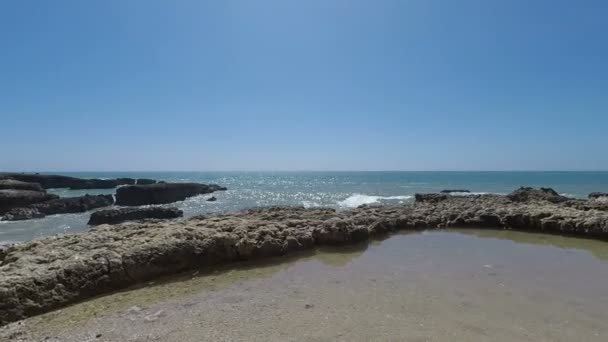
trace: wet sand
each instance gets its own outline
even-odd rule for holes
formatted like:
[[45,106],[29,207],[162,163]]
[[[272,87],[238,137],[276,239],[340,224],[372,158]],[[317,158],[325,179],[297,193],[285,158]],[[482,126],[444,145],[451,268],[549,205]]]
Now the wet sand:
[[608,337],[608,242],[517,232],[467,229],[459,231],[437,231],[394,235],[384,240],[347,248],[321,249],[289,258],[270,260],[263,263],[246,263],[196,272],[158,281],[147,286],[101,297],[0,328],[0,340],[23,341],[365,341],[373,340],[390,341],[606,341]]

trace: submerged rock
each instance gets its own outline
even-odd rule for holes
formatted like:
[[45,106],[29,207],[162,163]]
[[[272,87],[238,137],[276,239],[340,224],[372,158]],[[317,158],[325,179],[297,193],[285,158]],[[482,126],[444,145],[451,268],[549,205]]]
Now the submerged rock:
[[0,191],[0,216],[13,208],[26,206],[31,204],[43,202],[59,198],[57,195],[49,194],[39,191],[23,190],[5,189]]
[[518,202],[541,201],[546,201],[554,203],[564,202],[569,200],[569,198],[560,195],[554,190],[550,188],[544,188],[536,189],[529,187],[522,187],[510,193],[507,197],[513,201]]
[[211,197],[206,200],[206,201],[210,202],[214,202],[217,201],[217,198],[214,196]]
[[24,182],[12,179],[0,179],[0,190],[8,189],[19,190],[41,191],[45,191],[44,190],[38,183],[32,183]]
[[88,223],[89,225],[112,224],[116,224],[128,221],[148,219],[171,219],[181,217],[183,216],[183,211],[173,207],[169,208],[159,207],[148,207],[146,208],[126,208],[103,210],[92,213]]
[[109,189],[116,188],[119,184],[118,179],[83,179],[75,181],[71,184],[69,188],[73,190],[90,189]]
[[212,192],[227,189],[216,185],[210,185],[194,183],[156,183],[158,184],[125,186],[117,189],[116,198],[116,205],[135,206],[153,204],[162,204],[180,201],[190,197],[202,194],[207,194]]
[[443,190],[439,193],[449,194],[454,193],[470,193],[470,191],[468,190],[455,190],[449,189],[447,190]]
[[86,195],[81,197],[59,198],[44,202],[30,205],[25,207],[14,208],[6,212],[2,220],[7,221],[11,221],[24,220],[44,217],[48,215],[83,212],[97,208],[109,206],[113,204],[113,199],[112,195],[100,195],[94,196]]

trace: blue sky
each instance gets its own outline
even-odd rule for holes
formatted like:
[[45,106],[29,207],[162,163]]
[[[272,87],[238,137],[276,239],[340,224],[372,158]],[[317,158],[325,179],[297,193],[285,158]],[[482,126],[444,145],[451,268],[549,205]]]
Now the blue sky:
[[608,1],[581,0],[437,1],[427,0],[377,1],[287,0],[265,1],[124,1],[10,1],[0,1],[0,170],[94,171],[119,170],[608,170]]

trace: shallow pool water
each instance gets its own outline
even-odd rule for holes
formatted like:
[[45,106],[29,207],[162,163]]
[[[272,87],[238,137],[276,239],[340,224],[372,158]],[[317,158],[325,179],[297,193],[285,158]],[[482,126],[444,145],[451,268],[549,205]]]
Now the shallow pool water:
[[344,248],[321,249],[304,254],[257,263],[248,263],[195,272],[159,281],[144,287],[101,297],[4,328],[0,335],[35,341],[48,337],[50,341],[368,341],[607,341],[608,335],[608,242],[518,232],[468,229],[459,231],[431,231],[395,235],[363,245]]

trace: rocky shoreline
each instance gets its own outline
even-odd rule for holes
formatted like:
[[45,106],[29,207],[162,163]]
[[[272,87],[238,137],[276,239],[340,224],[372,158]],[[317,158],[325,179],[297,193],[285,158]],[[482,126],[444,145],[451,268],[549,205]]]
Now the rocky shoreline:
[[[227,190],[226,188],[215,184],[183,183],[170,183],[149,179],[118,178],[114,179],[83,179],[59,175],[49,175],[18,173],[0,173],[0,221],[16,221],[40,218],[50,215],[85,212],[94,209],[111,206],[115,204],[121,206],[138,206],[171,203],[184,200],[189,197]],[[141,208],[136,210],[113,209],[113,212],[106,212],[104,216],[113,218],[109,221],[115,223],[131,220],[139,220],[151,218],[173,218],[181,216],[175,211],[166,211],[161,208],[149,209]],[[109,189],[116,188],[116,202],[112,194],[94,196],[86,195],[78,197],[60,198],[56,195],[47,193],[48,188],[91,189]],[[101,217],[97,216],[90,222],[94,222]]]
[[0,325],[45,312],[100,294],[125,288],[157,277],[177,273],[185,270],[235,261],[282,255],[323,245],[343,245],[367,240],[375,236],[401,230],[414,230],[452,227],[499,228],[572,235],[608,240],[608,204],[595,198],[588,200],[574,200],[563,198],[550,189],[521,188],[510,196],[483,195],[453,196],[443,194],[419,195],[415,203],[399,206],[366,206],[344,211],[316,208],[306,209],[297,207],[252,209],[244,212],[206,217],[201,216],[182,221],[158,221],[113,225],[100,225],[85,233],[50,237],[12,247],[0,252]]

